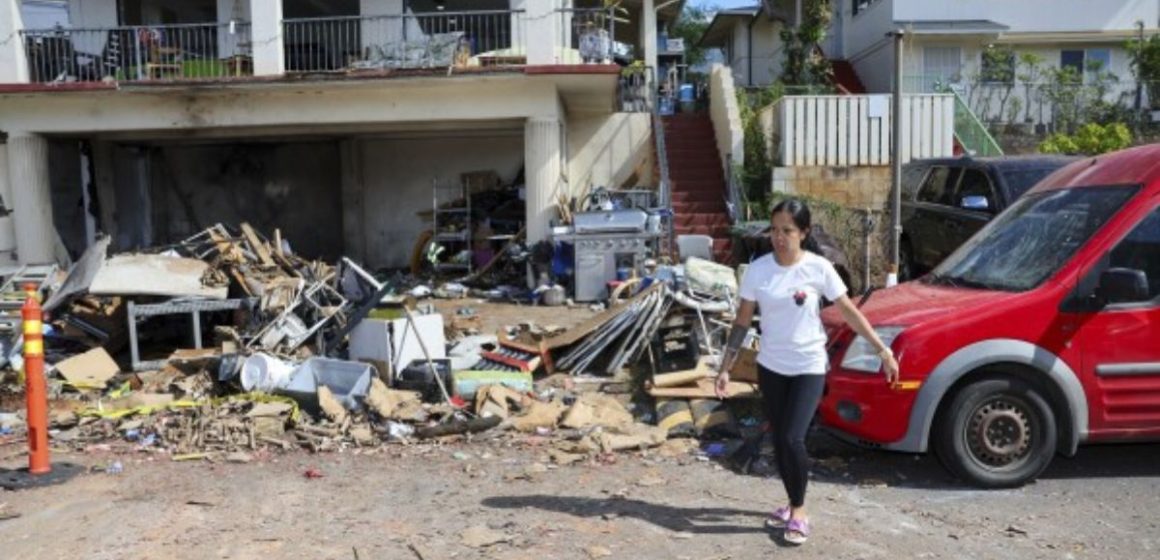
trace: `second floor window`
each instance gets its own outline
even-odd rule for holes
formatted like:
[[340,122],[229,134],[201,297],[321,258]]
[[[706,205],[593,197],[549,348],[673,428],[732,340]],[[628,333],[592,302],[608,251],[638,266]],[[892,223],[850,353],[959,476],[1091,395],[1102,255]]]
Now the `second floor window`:
[[864,11],[872,5],[878,2],[880,0],[851,0],[852,4],[852,11],[853,15],[856,15],[863,11]]

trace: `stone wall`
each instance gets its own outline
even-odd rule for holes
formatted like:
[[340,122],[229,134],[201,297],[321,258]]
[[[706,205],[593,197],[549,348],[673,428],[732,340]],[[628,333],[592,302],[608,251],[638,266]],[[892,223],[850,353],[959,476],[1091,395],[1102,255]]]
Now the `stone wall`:
[[[887,212],[891,187],[891,168],[886,166],[872,167],[783,167],[773,169],[772,192],[774,198],[789,196],[802,198],[810,204],[814,223],[821,225],[846,254],[851,270],[852,281],[851,292],[856,294],[865,291],[863,279],[868,267],[870,272],[870,285],[883,286],[890,263],[890,218]],[[869,260],[865,257],[869,245]],[[870,217],[869,229],[866,221]]]

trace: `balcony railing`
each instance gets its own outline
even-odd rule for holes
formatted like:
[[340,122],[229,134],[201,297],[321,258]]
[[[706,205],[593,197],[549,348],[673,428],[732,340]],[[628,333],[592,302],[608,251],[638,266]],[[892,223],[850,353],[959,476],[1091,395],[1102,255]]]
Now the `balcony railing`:
[[22,30],[21,35],[25,45],[30,81],[41,83],[76,81],[123,81],[215,79],[252,74],[250,24],[241,22],[222,23],[134,26],[103,28],[63,28]]
[[290,19],[283,21],[287,72],[316,72],[379,69],[409,69],[451,67],[521,65],[526,61],[526,26],[524,12],[519,10],[426,13],[422,14]]

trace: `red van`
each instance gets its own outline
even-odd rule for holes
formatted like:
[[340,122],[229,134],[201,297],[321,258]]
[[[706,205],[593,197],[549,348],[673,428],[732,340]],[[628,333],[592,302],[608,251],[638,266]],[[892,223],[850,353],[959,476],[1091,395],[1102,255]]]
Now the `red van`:
[[823,424],[840,435],[872,447],[909,452],[934,451],[948,469],[965,481],[988,488],[1022,485],[1044,471],[1056,453],[1074,456],[1080,443],[1160,440],[1160,143],[1081,160],[1056,171],[993,220],[930,273],[920,279],[874,293],[861,308],[884,341],[891,345],[901,365],[900,383],[888,387],[873,348],[847,328],[832,308],[822,315],[831,337],[832,366],[820,411]]

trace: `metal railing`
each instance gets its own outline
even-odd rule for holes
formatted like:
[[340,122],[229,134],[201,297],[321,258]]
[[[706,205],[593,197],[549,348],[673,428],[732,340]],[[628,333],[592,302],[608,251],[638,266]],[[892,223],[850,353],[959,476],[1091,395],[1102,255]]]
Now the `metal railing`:
[[610,63],[615,55],[615,31],[616,17],[614,8],[564,8],[557,10],[558,21],[557,26],[558,37],[555,61],[559,64]]
[[[677,255],[677,248],[675,238],[675,216],[672,205],[671,194],[671,184],[664,123],[658,100],[659,90],[654,84],[645,87],[649,93],[651,108],[651,117],[659,177],[658,186],[657,206],[661,211],[661,237],[668,243],[662,252],[671,256]],[[648,75],[649,83],[653,84],[652,68],[648,68]]]
[[523,65],[526,59],[526,18],[523,10],[491,10],[485,11],[444,12],[414,14],[287,19],[283,21],[286,67],[287,72],[317,72],[364,69],[410,69],[448,67]]
[[31,82],[41,83],[76,81],[119,81],[215,79],[252,74],[250,24],[243,22],[134,26],[102,28],[79,28],[27,29],[20,32],[25,45]]
[[966,151],[976,156],[983,157],[1003,155],[1003,151],[988,130],[969,107],[963,98],[956,92],[952,92],[955,98],[954,115],[954,136]]

